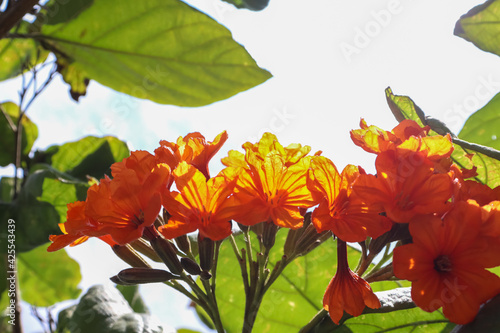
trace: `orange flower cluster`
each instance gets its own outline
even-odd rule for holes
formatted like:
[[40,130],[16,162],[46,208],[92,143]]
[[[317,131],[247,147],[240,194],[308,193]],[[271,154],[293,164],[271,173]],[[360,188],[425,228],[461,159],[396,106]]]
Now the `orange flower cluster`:
[[429,135],[430,129],[409,120],[403,121],[390,132],[368,125],[362,120],[361,129],[352,131],[351,136],[354,142],[368,152],[376,153],[376,175],[361,174],[353,185],[353,192],[373,210],[384,214],[394,222],[409,224],[409,231],[412,237],[411,244],[395,247],[393,259],[393,269],[396,277],[412,281],[412,297],[417,306],[429,312],[442,308],[445,316],[453,322],[463,325],[473,320],[481,304],[500,293],[500,277],[487,270],[500,264],[500,188],[493,189],[472,180],[463,180],[475,175],[474,170],[460,170],[450,159],[453,148],[450,136]]
[[[302,227],[306,210],[314,207],[311,219],[318,233],[329,230],[338,237],[338,270],[327,289],[323,302],[333,321],[339,323],[345,311],[354,316],[360,315],[365,307],[378,308],[380,303],[367,282],[350,270],[347,260],[346,242],[363,242],[368,238],[377,239],[400,225],[409,225],[412,242],[395,248],[393,266],[396,277],[413,281],[412,295],[416,304],[428,312],[442,307],[447,318],[458,323],[466,323],[473,319],[480,305],[500,291],[500,278],[486,269],[500,265],[500,189],[491,189],[469,179],[474,170],[461,171],[450,159],[453,148],[450,136],[429,136],[430,129],[408,120],[403,121],[390,132],[368,125],[362,119],[361,129],[350,132],[353,141],[367,151],[376,154],[376,175],[367,174],[362,168],[348,164],[340,174],[333,162],[317,153],[309,156],[310,147],[294,143],[284,148],[273,134],[265,133],[258,143],[244,143],[244,152],[232,151],[221,161],[226,167],[217,175],[211,178],[207,164],[228,138],[225,131],[209,142],[199,133],[191,133],[175,142],[162,141],[153,154],[143,151],[135,151],[127,158],[111,167],[112,178],[106,176],[88,189],[87,201],[68,204],[67,222],[59,225],[63,235],[52,235],[49,252],[80,244],[90,237],[98,237],[111,245],[124,245],[140,238],[160,234],[170,240],[198,230],[200,239],[222,240],[232,233],[231,220],[250,227],[262,222],[295,230]],[[162,208],[168,213],[165,222],[158,216]]]

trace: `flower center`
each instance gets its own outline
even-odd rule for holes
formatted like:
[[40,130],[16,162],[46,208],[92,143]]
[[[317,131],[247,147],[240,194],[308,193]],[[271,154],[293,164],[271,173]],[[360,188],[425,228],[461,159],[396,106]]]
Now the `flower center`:
[[439,255],[434,261],[434,269],[440,273],[444,273],[452,271],[452,265],[451,261],[449,257],[445,255]]

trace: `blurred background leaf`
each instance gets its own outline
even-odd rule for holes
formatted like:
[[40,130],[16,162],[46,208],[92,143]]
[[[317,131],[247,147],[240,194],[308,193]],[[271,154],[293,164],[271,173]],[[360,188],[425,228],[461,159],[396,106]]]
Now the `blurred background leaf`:
[[[10,164],[15,164],[15,133],[13,128],[18,122],[20,111],[18,106],[12,102],[0,103],[1,114],[0,115],[0,166],[6,166]],[[25,115],[22,119],[21,124],[23,128],[22,131],[21,150],[22,156],[20,160],[25,161],[29,154],[34,143],[38,136],[38,127]]]
[[70,299],[76,299],[81,291],[77,286],[80,283],[81,277],[79,264],[67,255],[66,250],[57,251],[48,255],[46,250],[49,244],[45,244],[27,252],[17,254],[19,284],[22,286],[21,298],[25,301],[36,306],[43,307],[47,307],[59,302]]
[[[30,38],[4,38],[0,40],[0,57],[2,60],[2,64],[0,67],[0,81],[6,80],[14,77],[30,69],[36,65],[44,62],[48,56],[49,52],[42,48],[37,40]],[[29,32],[30,22],[22,21],[9,32],[12,34],[24,34]]]

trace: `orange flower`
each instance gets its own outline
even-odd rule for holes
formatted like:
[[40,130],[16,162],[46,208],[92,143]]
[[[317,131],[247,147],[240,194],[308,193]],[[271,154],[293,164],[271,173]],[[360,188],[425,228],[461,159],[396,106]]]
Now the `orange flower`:
[[348,265],[346,243],[337,239],[338,245],[337,251],[338,261],[337,271],[336,274],[327,287],[323,300],[323,307],[328,311],[333,322],[338,324],[343,315],[344,311],[353,316],[357,316],[361,315],[366,306],[373,309],[380,308],[381,304],[377,297],[373,292],[370,286],[366,281],[350,270]]
[[116,244],[109,236],[104,234],[106,232],[101,230],[101,225],[95,221],[88,218],[85,214],[85,210],[86,202],[82,201],[78,201],[73,203],[68,204],[67,219],[65,223],[60,223],[59,227],[63,234],[61,235],[50,235],[49,239],[52,243],[47,250],[49,252],[57,251],[69,245],[72,247],[80,244],[86,241],[90,237],[94,236],[99,238],[112,246]]
[[318,198],[319,206],[312,212],[312,221],[319,233],[330,229],[336,236],[345,241],[350,242],[360,242],[365,240],[368,236],[376,238],[391,229],[392,222],[377,211],[372,210],[368,207],[351,195],[351,186],[359,174],[358,168],[352,165],[346,166],[340,176],[332,161],[322,156],[317,156],[312,159],[309,173],[308,186],[314,196]]
[[387,151],[379,154],[376,161],[377,176],[361,174],[353,185],[353,192],[366,203],[379,211],[384,211],[391,220],[401,223],[408,223],[416,215],[421,214],[444,213],[448,208],[448,202],[453,192],[452,178],[450,173],[435,173],[434,164],[421,153],[417,152],[410,155],[400,156],[394,151]]
[[[311,148],[308,146],[303,146],[300,144],[291,144],[284,148],[278,141],[276,135],[266,132],[258,143],[253,144],[247,141],[242,147],[247,151],[252,151],[256,157],[262,160],[270,153],[273,152],[278,154],[283,157],[286,167],[296,163],[310,152]],[[237,151],[231,150],[228,155],[228,157],[223,158],[222,163],[229,167],[240,167],[249,168],[245,160],[245,155],[242,153]]]
[[143,151],[136,151],[123,161],[112,166],[113,179],[106,177],[101,180],[100,184],[96,184],[89,188],[87,195],[86,215],[91,219],[102,225],[102,231],[111,236],[118,244],[123,245],[141,237],[145,227],[153,225],[161,208],[161,193],[166,189],[170,174],[169,166],[162,164],[156,164],[155,156]]
[[451,321],[458,324],[465,324],[473,320],[481,304],[496,295],[500,292],[500,278],[486,269],[500,264],[500,258],[497,247],[492,249],[489,242],[485,242],[480,233],[482,222],[480,207],[473,203],[460,202],[441,219],[435,216],[421,216],[410,223],[409,229],[414,243],[398,247],[394,251],[393,264],[395,276],[412,281],[412,297],[416,305],[426,311],[431,312],[442,307],[444,315]]
[[208,164],[211,158],[217,153],[228,138],[226,131],[224,131],[215,138],[213,142],[206,142],[205,137],[198,132],[190,133],[183,138],[179,137],[176,143],[169,142],[164,140],[160,141],[160,147],[155,150],[155,154],[159,163],[165,163],[170,166],[171,170],[174,170],[181,161],[185,161],[200,170],[208,180],[210,177],[208,168]]
[[[278,226],[296,229],[302,227],[303,217],[300,213],[300,208],[308,208],[314,206],[316,203],[306,186],[308,169],[310,164],[310,157],[304,157],[303,152],[288,153],[280,149],[277,141],[272,145],[278,148],[268,149],[269,145],[262,145],[262,150],[260,141],[256,150],[249,145],[245,145],[246,153],[245,157],[246,167],[228,167],[221,172],[229,179],[237,179],[234,196],[235,200],[240,204],[241,208],[234,220],[244,225],[254,225],[261,222],[273,222]],[[268,142],[269,134],[265,134],[261,141]],[[233,165],[242,165],[237,160]]]
[[185,162],[181,162],[173,173],[176,185],[180,192],[174,192],[165,191],[163,198],[163,203],[165,208],[171,216],[167,224],[159,227],[159,231],[167,238],[174,238],[194,231],[199,230],[201,238],[207,237],[213,240],[222,240],[231,234],[231,225],[230,221],[237,207],[234,202],[231,196],[236,180],[228,181],[223,176],[219,176],[206,180],[205,176],[198,170]]
[[58,225],[63,234],[61,235],[50,235],[49,240],[53,242],[48,248],[47,251],[51,252],[59,250],[69,245],[71,246],[75,246],[84,242],[89,238],[89,235],[102,235],[99,231],[99,225],[97,222],[90,219],[85,215],[85,209],[86,201],[76,201],[78,202],[71,203],[67,205],[68,209],[67,214],[67,221]]
[[397,150],[401,155],[404,152],[421,152],[428,158],[433,161],[437,161],[450,156],[453,150],[453,146],[449,135],[443,136],[439,135],[433,136],[428,136],[430,129],[429,125],[423,128],[412,120],[404,120],[397,125],[391,132],[385,131],[375,126],[368,126],[362,118],[360,124],[361,129],[351,131],[351,138],[355,144],[363,148],[365,151],[378,154],[385,151],[392,150]]
[[453,164],[450,169],[454,172],[455,181],[454,182],[455,187],[454,200],[457,201],[466,201],[470,199],[474,200],[481,205],[486,205],[493,201],[500,200],[500,185],[493,189],[488,186],[473,180],[466,180],[464,179],[474,177],[477,175],[475,166],[472,170],[464,169],[460,169],[457,165]]
[[[483,222],[480,231],[480,236],[485,242],[489,242],[489,247],[495,252],[499,262],[496,266],[500,265],[500,205],[500,201],[493,201],[488,204],[481,207],[482,219]],[[469,200],[469,204],[473,201]]]

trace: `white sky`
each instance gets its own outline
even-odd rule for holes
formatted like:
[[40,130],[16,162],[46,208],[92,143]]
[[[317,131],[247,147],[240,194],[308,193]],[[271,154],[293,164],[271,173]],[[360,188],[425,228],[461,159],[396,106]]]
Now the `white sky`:
[[[35,147],[40,148],[75,140],[86,135],[114,135],[128,142],[132,149],[155,150],[160,139],[172,140],[198,130],[210,141],[223,130],[228,130],[229,139],[212,164],[212,175],[222,167],[217,161],[230,149],[239,149],[246,140],[256,141],[265,130],[272,130],[283,144],[298,143],[310,145],[313,151],[321,150],[341,169],[349,163],[362,165],[367,171],[373,171],[373,157],[351,143],[349,131],[357,127],[361,116],[369,123],[390,130],[396,123],[386,104],[384,90],[389,85],[395,94],[410,96],[426,113],[442,120],[458,133],[467,116],[489,101],[500,89],[500,59],[453,35],[454,26],[459,17],[481,1],[403,1],[391,0],[335,1],[271,0],[269,7],[260,13],[240,10],[217,0],[193,0],[188,2],[206,12],[231,30],[236,41],[244,45],[260,66],[270,71],[275,76],[264,84],[226,100],[202,108],[183,108],[155,104],[117,93],[94,82],[90,84],[87,95],[77,103],[72,102],[63,83],[58,78],[33,105],[28,115],[38,126],[40,135]],[[109,249],[95,241],[72,249],[68,252],[79,261],[84,275],[81,288],[87,288],[93,284],[106,282],[109,277],[125,266],[109,254]],[[174,327],[189,327],[205,331],[195,320],[183,297],[158,290],[161,286],[142,288],[147,302],[157,315]],[[18,100],[19,79],[0,84],[0,100]],[[41,331],[31,320],[27,333]],[[347,56],[347,48],[355,53]]]

